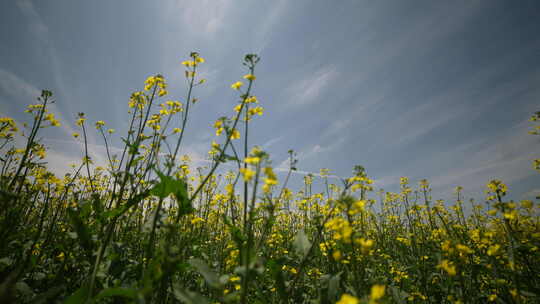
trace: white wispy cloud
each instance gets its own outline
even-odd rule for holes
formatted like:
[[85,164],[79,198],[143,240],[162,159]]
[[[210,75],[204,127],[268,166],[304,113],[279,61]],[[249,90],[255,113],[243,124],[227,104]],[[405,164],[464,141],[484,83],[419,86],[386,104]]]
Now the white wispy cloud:
[[[20,77],[4,69],[0,69],[0,92],[10,98],[16,99],[27,100],[29,103],[41,94],[41,91]],[[60,151],[52,149],[50,149],[46,160],[49,164],[49,168],[57,175],[62,175],[69,171],[67,164],[73,162],[75,159],[66,155]],[[15,139],[15,146],[22,146],[26,139],[18,135]],[[13,116],[14,113],[2,113],[2,115]],[[17,107],[17,109],[11,109],[14,110],[22,110],[22,107]],[[62,121],[62,128],[66,128],[64,123]],[[21,122],[16,121],[17,125],[21,125]]]
[[[321,172],[315,172],[303,170],[295,170],[291,171],[291,174],[304,176],[309,175],[311,175],[317,177],[322,177],[320,173]],[[274,168],[275,172],[287,173],[291,170],[289,168],[279,167]],[[346,178],[335,175],[330,174],[326,176],[331,179],[343,180]]]
[[415,179],[410,181],[415,183],[422,178],[427,178],[438,196],[450,195],[454,187],[463,185],[465,192],[469,195],[480,195],[488,182],[493,179],[500,179],[509,185],[539,173],[532,170],[532,159],[539,157],[537,152],[540,146],[535,138],[526,132],[530,127],[529,121],[523,121],[505,131],[498,134],[492,135],[480,140],[465,142],[445,151],[435,152],[419,161],[414,172],[405,172],[401,174],[392,173],[375,179],[375,186],[381,188],[398,186],[400,176],[407,176]]
[[[45,138],[44,143],[49,147],[46,160],[49,164],[49,168],[56,174],[62,175],[71,171],[70,164],[80,164],[84,153],[84,144],[81,139],[57,139]],[[179,160],[182,155],[187,155],[191,161],[190,165],[194,168],[202,167],[207,167],[211,162],[199,151],[200,147],[196,145],[190,145],[188,144],[181,149],[181,153],[177,156]],[[107,148],[104,144],[88,143],[89,156],[93,159],[93,166],[100,166],[104,167],[108,166],[109,162],[107,158]],[[124,150],[123,148],[109,144],[108,147],[111,156],[116,155],[119,157]],[[159,154],[164,157],[170,153],[162,152]],[[225,166],[230,166],[226,162]]]
[[[392,102],[391,94],[400,83],[384,82],[369,85],[365,84],[381,71],[389,66],[398,58],[406,58],[407,54],[415,53],[432,50],[434,46],[443,41],[450,35],[459,31],[486,5],[486,1],[472,1],[464,5],[456,5],[452,3],[441,4],[425,16],[411,20],[409,27],[403,28],[376,44],[371,41],[380,34],[369,26],[369,21],[364,25],[363,37],[355,45],[360,49],[357,58],[361,65],[361,69],[354,72],[354,77],[343,76],[344,82],[353,87],[366,88],[357,94],[359,102],[349,105],[344,117],[340,117],[341,123],[334,128],[328,128],[328,134],[333,129],[337,131],[349,126],[356,127],[361,123],[364,127],[375,128],[380,131],[387,130],[395,135],[395,130],[410,130],[407,135],[401,136],[395,143],[405,144],[423,135],[460,115],[467,108],[454,105],[456,100],[462,100],[467,93],[477,89],[479,83],[497,72],[493,70],[482,71],[458,85],[453,84],[452,91],[443,92],[438,96],[426,101],[425,106],[415,107],[411,111],[390,120],[386,120],[382,130],[380,120],[373,120],[372,112],[385,103]],[[505,60],[495,68],[499,69],[509,62]],[[374,12],[375,15],[383,14],[385,10]],[[376,148],[378,143],[374,142],[371,147]],[[450,110],[441,112],[441,107]],[[446,18],[450,13],[454,18]],[[379,138],[388,138],[387,135]]]
[[288,88],[290,99],[287,105],[294,106],[304,106],[316,102],[318,97],[336,80],[339,74],[339,73],[335,65],[327,65],[312,73],[294,83]]
[[[480,141],[461,144],[450,150],[432,155],[429,159],[424,159],[420,170],[413,173],[419,178],[427,177],[436,193],[440,195],[450,195],[454,187],[463,186],[467,195],[478,196],[485,190],[485,186],[491,179],[500,179],[509,185],[513,184],[538,173],[533,170],[531,165],[532,159],[536,158],[539,145],[535,138],[527,133],[527,122],[521,122],[505,132]],[[398,179],[395,175],[391,178],[383,178],[382,181],[388,181],[390,185],[397,183]],[[432,167],[440,167],[440,172],[433,172]],[[441,167],[437,165],[443,160],[445,161]],[[381,185],[376,183],[377,187]]]
[[52,148],[48,150],[48,153],[45,159],[47,163],[47,168],[53,173],[58,176],[63,176],[67,173],[72,172],[72,168],[70,165],[74,164],[75,166],[80,165],[82,157],[77,157],[73,154],[65,153],[63,151]]
[[16,0],[17,6],[24,16],[26,23],[30,30],[33,36],[33,40],[36,45],[36,47],[44,51],[48,58],[50,65],[52,79],[53,79],[58,89],[55,95],[62,96],[67,99],[72,99],[69,91],[62,76],[62,71],[60,61],[59,61],[55,46],[50,36],[49,28],[42,17],[36,9],[32,1],[28,0]]
[[[489,1],[471,1],[457,5],[453,2],[442,2],[428,14],[415,18],[409,22],[407,27],[394,31],[392,35],[388,36],[383,40],[374,45],[372,40],[384,34],[378,32],[367,24],[365,30],[364,37],[362,37],[357,45],[360,46],[359,50],[358,59],[363,63],[362,70],[358,72],[355,78],[350,80],[358,84],[361,84],[369,79],[381,69],[386,67],[394,60],[399,57],[407,54],[423,52],[430,50],[441,41],[447,38],[447,36],[460,30],[482,10]],[[386,8],[382,8],[382,11],[375,12],[373,16],[379,16],[385,13]],[[447,17],[452,15],[452,19]]]
[[518,75],[507,81],[496,86],[492,84],[493,79],[511,69],[515,62],[522,54],[518,52],[513,54],[507,54],[496,63],[487,68],[472,73],[461,81],[450,84],[436,95],[420,103],[393,119],[385,122],[382,126],[378,125],[373,125],[382,136],[373,142],[371,149],[379,149],[382,145],[403,146],[423,137],[431,131],[451,123],[459,125],[461,119],[467,121],[478,119],[485,113],[489,113],[493,106],[502,101],[514,99],[516,95],[528,92],[529,98],[534,99],[540,97],[540,90],[532,89],[534,81],[540,81],[540,71],[525,75]]
[[205,38],[211,38],[219,29],[225,25],[225,20],[230,11],[233,2],[229,0],[211,0],[189,1],[170,0],[163,5],[163,12],[169,14],[171,18],[174,18],[181,21],[183,25],[189,32],[194,33]]
[[539,144],[532,135],[527,134],[528,123],[525,121],[520,123],[503,134],[490,138],[489,140],[469,147],[470,152],[464,155],[463,160],[455,165],[443,174],[433,178],[433,182],[434,186],[444,187],[461,185],[473,188],[478,188],[483,187],[491,179],[501,179],[505,182],[512,183],[537,173],[532,168],[531,162],[537,155]]
[[28,100],[34,100],[40,96],[41,91],[36,88],[25,81],[13,73],[6,70],[0,68],[0,92],[15,98],[22,98]]
[[[17,75],[6,70],[0,68],[0,92],[1,92],[13,98],[24,100],[28,100],[28,104],[32,103],[38,97],[41,95],[41,91],[36,87]],[[61,128],[67,136],[71,134],[75,131],[67,122],[62,113],[58,108],[55,103],[49,103],[48,108],[61,122]],[[17,110],[23,110],[20,106]]]
[[[33,85],[17,75],[3,69],[0,69],[0,91],[14,98],[26,100],[32,101],[41,95],[41,91]],[[50,113],[54,113],[56,118],[61,122],[60,130],[62,130],[65,137],[70,138],[73,133],[77,131],[72,126],[70,123],[73,119],[67,120],[55,103],[49,103],[47,107]],[[104,162],[105,158],[103,153],[97,149],[97,146],[93,145],[89,145],[89,152],[92,157],[100,162]],[[63,142],[72,145],[78,145],[82,150],[83,146],[82,142],[50,139],[46,138],[45,141],[60,143]],[[54,155],[55,159],[62,158],[63,153],[59,154],[57,150],[53,146],[50,154]],[[25,139],[21,137],[17,137],[16,142],[24,141]],[[14,113],[5,113],[5,115],[13,116]],[[22,110],[21,106],[14,109],[15,110]],[[62,164],[62,162],[58,162],[58,164]]]
[[277,1],[273,1],[271,8],[267,13],[262,16],[262,20],[256,24],[257,30],[254,32],[255,36],[254,50],[256,54],[261,54],[270,41],[275,32],[274,28],[283,19],[283,15],[287,12],[288,8],[289,1],[285,0],[281,0]]
[[299,152],[298,154],[298,158],[300,161],[309,159],[316,156],[322,154],[320,153],[325,153],[334,149],[342,143],[345,139],[343,138],[338,138],[338,139],[331,143],[327,145],[316,144],[310,148],[304,150]]
[[[52,73],[52,77],[58,88],[58,92],[53,92],[53,100],[60,96],[69,99],[69,93],[62,78],[61,70],[54,45],[50,38],[49,29],[36,9],[32,1],[28,0],[17,0],[16,5],[23,14],[39,48],[43,49],[47,55],[51,64]],[[4,83],[4,78],[11,89],[13,94],[23,94],[17,96],[25,96],[28,98],[34,99],[41,94],[40,90],[20,77],[1,69],[0,74],[0,83]],[[60,128],[68,139],[73,133],[78,132],[72,123],[76,118],[66,118],[63,113],[68,109],[63,108],[69,104],[63,103],[62,109],[55,103],[49,103],[48,108],[50,112],[54,113],[57,118],[61,123]],[[105,159],[105,155],[101,153],[94,147],[90,144],[89,149],[89,153],[96,162],[104,163]],[[90,142],[94,142],[96,138],[90,133],[88,137]],[[79,142],[73,142],[73,144],[77,144],[82,148],[83,144]]]
[[273,138],[265,142],[265,143],[260,147],[265,150],[270,148],[274,145],[280,141],[285,137],[283,136],[279,136],[274,138]]
[[[297,167],[302,165],[301,163],[313,158],[319,157],[324,153],[328,153],[334,150],[342,144],[346,139],[343,137],[341,137],[329,144],[325,145],[317,144],[304,149],[298,152],[295,157],[298,161]],[[288,171],[289,167],[289,158],[282,160],[276,168],[280,171]],[[315,172],[305,171],[300,170],[295,173],[300,174],[313,174],[319,176],[319,172]],[[337,178],[339,176],[332,176]]]
[[393,186],[399,183],[400,179],[403,176],[397,175],[386,175],[384,176],[379,178],[375,178],[374,180],[374,184],[377,188],[382,189],[386,188],[390,186]]
[[46,39],[49,34],[49,30],[47,26],[43,22],[41,16],[37,12],[31,0],[16,0],[16,4],[25,17],[30,23],[31,30],[35,33],[38,38]]

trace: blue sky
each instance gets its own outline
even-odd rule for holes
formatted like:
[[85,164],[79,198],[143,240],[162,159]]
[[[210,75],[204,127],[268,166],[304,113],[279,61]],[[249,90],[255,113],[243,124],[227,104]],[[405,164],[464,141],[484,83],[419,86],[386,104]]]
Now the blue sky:
[[[101,119],[118,131],[114,145],[120,147],[120,137],[127,129],[127,102],[131,92],[141,89],[146,77],[160,72],[167,78],[172,98],[182,100],[186,89],[181,63],[191,51],[198,51],[206,60],[200,74],[209,81],[194,92],[199,101],[193,111],[183,152],[202,163],[214,134],[212,123],[218,117],[231,114],[238,97],[229,86],[245,74],[240,61],[247,52],[261,55],[254,92],[265,109],[265,116],[254,119],[251,143],[263,146],[270,154],[275,166],[283,166],[289,148],[298,151],[300,172],[318,172],[320,168],[328,168],[337,176],[349,176],[354,165],[361,164],[376,181],[376,186],[396,191],[400,176],[408,176],[414,184],[424,177],[431,181],[435,198],[448,198],[454,186],[463,185],[466,196],[482,200],[485,183],[497,177],[509,184],[511,197],[515,199],[531,198],[540,193],[539,176],[532,168],[531,159],[539,157],[539,140],[527,133],[531,125],[527,120],[540,106],[540,1],[301,1],[177,1],[74,1],[62,0],[42,1],[16,0],[5,3],[0,13],[0,114],[12,116],[21,122],[27,120],[22,108],[33,102],[43,87],[53,91],[57,100],[53,110],[61,120],[62,128],[44,133],[44,140],[51,150],[48,160],[56,172],[64,172],[68,164],[80,160],[82,147],[69,136],[75,129],[76,112],[85,112],[90,123]],[[95,160],[104,159],[103,145],[96,133],[90,136],[91,152]],[[292,184],[298,184],[303,175],[297,174]]]

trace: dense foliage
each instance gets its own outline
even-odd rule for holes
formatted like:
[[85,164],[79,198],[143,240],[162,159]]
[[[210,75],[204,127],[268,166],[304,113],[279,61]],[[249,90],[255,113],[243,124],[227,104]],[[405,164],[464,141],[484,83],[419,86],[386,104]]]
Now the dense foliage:
[[[1,163],[0,192],[0,303],[361,303],[530,303],[540,301],[540,204],[529,200],[518,202],[504,200],[508,189],[501,180],[492,180],[487,185],[486,203],[465,202],[459,186],[453,202],[433,200],[428,180],[421,180],[417,188],[403,176],[399,193],[375,191],[364,167],[355,166],[351,177],[332,185],[329,170],[305,176],[303,188],[296,192],[288,188],[288,180],[296,165],[295,153],[290,151],[289,171],[283,180],[279,181],[267,153],[248,144],[249,125],[264,112],[253,92],[258,56],[247,55],[243,63],[248,70],[243,80],[233,83],[231,88],[240,92],[232,116],[219,118],[214,124],[219,143],[211,142],[206,168],[192,168],[190,157],[181,153],[191,107],[198,106],[193,92],[206,81],[198,78],[197,70],[205,61],[196,52],[183,62],[188,90],[183,102],[166,99],[168,95],[166,79],[160,75],[148,77],[143,90],[133,93],[129,101],[130,129],[122,140],[125,144],[122,152],[114,153],[108,147],[116,133],[101,120],[94,123],[107,149],[107,165],[95,165],[88,150],[87,133],[91,130],[83,112],[75,120],[81,132],[72,134],[85,150],[81,163],[65,176],[56,176],[43,160],[47,152],[38,134],[44,128],[61,126],[61,122],[48,109],[53,100],[52,92],[43,91],[38,103],[27,107],[32,122],[20,130],[14,119],[0,117]],[[314,192],[316,178],[322,192]],[[217,169],[224,163],[234,170]],[[532,165],[539,171],[540,159]],[[531,120],[540,120],[539,112]]]

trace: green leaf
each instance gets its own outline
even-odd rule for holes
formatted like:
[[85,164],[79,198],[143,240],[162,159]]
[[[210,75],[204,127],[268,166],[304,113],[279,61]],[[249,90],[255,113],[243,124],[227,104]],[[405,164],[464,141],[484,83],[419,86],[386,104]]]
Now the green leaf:
[[2,201],[5,202],[9,202],[9,200],[18,198],[20,196],[14,193],[3,190],[0,190],[0,198],[2,198]]
[[311,247],[311,244],[304,231],[303,230],[299,230],[294,240],[293,244],[298,254],[303,257],[307,255]]
[[90,261],[92,258],[94,246],[92,241],[90,232],[87,226],[83,221],[78,211],[72,208],[68,208],[67,211],[69,218],[73,228],[77,234],[77,238],[81,246],[85,251],[88,258]]
[[224,222],[228,227],[230,230],[231,236],[237,245],[241,253],[242,253],[244,247],[244,243],[247,239],[242,230],[238,227],[232,224],[231,220],[226,216],[224,214],[223,218]]
[[340,272],[330,278],[328,284],[328,299],[331,301],[335,301],[338,297],[338,296],[340,289],[340,277],[342,273],[343,272]]
[[406,300],[409,295],[408,293],[401,290],[396,286],[392,285],[388,285],[389,293],[394,301],[397,303],[407,303],[407,301]]
[[278,259],[276,260],[270,260],[267,262],[267,266],[276,284],[276,288],[281,299],[283,303],[288,303],[289,297],[287,291],[287,287],[284,274],[282,270],[282,267],[285,263],[283,259]]
[[198,272],[202,275],[207,283],[212,287],[217,289],[221,288],[221,284],[219,279],[216,273],[212,271],[208,265],[203,261],[199,259],[195,258],[193,258],[189,260],[189,264],[195,268],[196,268]]
[[148,190],[141,193],[137,194],[133,197],[129,199],[128,200],[126,204],[117,208],[113,210],[105,211],[102,215],[106,218],[118,218],[124,214],[126,212],[133,206],[137,204],[144,199],[150,195],[150,192]]
[[174,296],[175,296],[177,300],[181,301],[187,304],[209,304],[210,302],[208,299],[198,293],[182,289],[177,286],[174,286],[173,289]]
[[157,196],[161,199],[168,197],[172,193],[177,200],[180,215],[188,214],[193,212],[194,210],[188,197],[187,184],[183,180],[174,178],[170,176],[168,176],[157,170],[156,172],[160,179],[160,182],[158,183],[150,190],[150,194]]
[[135,299],[137,298],[137,290],[130,288],[115,287],[113,288],[109,288],[104,290],[99,293],[95,299],[98,300],[103,298],[112,297],[122,297],[126,298]]
[[93,193],[92,198],[92,207],[94,211],[98,218],[100,218],[102,217],[103,209],[103,204],[99,197],[99,195],[94,195]]
[[85,303],[87,299],[89,294],[89,290],[86,286],[82,286],[84,287],[79,288],[76,292],[67,298],[64,302],[64,304],[76,304]]
[[13,259],[11,259],[7,257],[3,258],[0,259],[0,264],[2,264],[8,266],[12,265],[13,263]]
[[37,294],[33,299],[28,302],[30,304],[41,304],[54,303],[54,299],[57,299],[59,295],[63,292],[65,287],[63,286],[53,286],[46,291],[40,294]]
[[239,159],[237,157],[225,154],[223,154],[221,159],[220,160],[221,162],[234,161],[239,161]]
[[32,289],[31,289],[29,285],[22,281],[15,283],[15,289],[21,294],[25,297],[28,297],[34,295],[34,293]]
[[219,283],[222,285],[224,285],[228,283],[230,278],[230,275],[221,275],[219,278]]
[[131,143],[126,139],[122,137],[121,139],[125,144],[128,148],[129,146],[128,153],[131,154],[138,154],[138,147],[139,141],[135,141],[134,143]]

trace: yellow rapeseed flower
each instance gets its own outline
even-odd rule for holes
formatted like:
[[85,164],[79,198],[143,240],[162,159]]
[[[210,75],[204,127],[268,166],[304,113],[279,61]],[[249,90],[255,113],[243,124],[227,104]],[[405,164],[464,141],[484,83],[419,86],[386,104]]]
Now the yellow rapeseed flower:
[[46,151],[43,149],[37,149],[39,150],[35,151],[35,154],[41,159],[45,158],[46,154]]
[[533,207],[533,202],[530,200],[523,200],[522,202],[521,200],[521,205],[523,208],[530,209]]
[[248,168],[240,168],[239,170],[243,177],[246,182],[248,182],[252,180],[255,174],[256,173],[252,170]]
[[256,79],[257,78],[253,75],[251,74],[247,74],[242,77],[245,79],[250,80],[252,81]]
[[260,162],[260,158],[258,157],[246,157],[244,160],[245,163],[255,165],[259,163]]
[[384,296],[385,292],[385,285],[382,285],[376,284],[371,287],[371,291],[370,298],[372,300],[378,300],[382,298]]
[[533,162],[533,169],[540,171],[540,159],[534,159]]
[[258,101],[257,97],[255,96],[249,96],[251,97],[247,97],[245,100],[246,103],[257,103]]
[[230,137],[231,140],[239,139],[240,137],[240,132],[238,130],[234,129],[232,132],[231,136]]
[[55,120],[51,120],[51,126],[56,127],[62,126],[61,125],[61,124],[58,120],[54,119]]
[[231,86],[232,89],[239,90],[239,89],[243,84],[242,82],[238,81],[234,83]]
[[487,185],[488,191],[494,193],[498,193],[502,196],[504,196],[505,195],[507,191],[507,187],[502,181],[495,179],[496,180],[491,180]]
[[205,220],[200,217],[196,217],[191,220],[191,224],[194,225],[199,223],[204,222],[204,221]]
[[358,304],[360,303],[359,299],[351,295],[347,294],[343,294],[338,302],[335,303],[338,304]]
[[106,124],[105,123],[105,122],[101,120],[99,122],[98,120],[95,124],[96,128],[99,129]]
[[264,108],[263,108],[259,106],[249,109],[249,114],[250,116],[255,115],[257,115],[262,116],[264,111]]
[[402,185],[406,185],[410,182],[409,181],[408,177],[401,177],[400,180],[400,184]]
[[374,245],[374,241],[369,239],[360,238],[355,240],[356,243],[360,244],[361,248],[362,254],[368,254]]
[[490,246],[487,251],[487,254],[490,256],[498,255],[497,254],[501,246],[499,244],[495,244],[491,246]]
[[445,259],[441,261],[437,268],[440,268],[446,271],[447,272],[449,276],[454,276],[457,274],[456,267],[452,262]]

